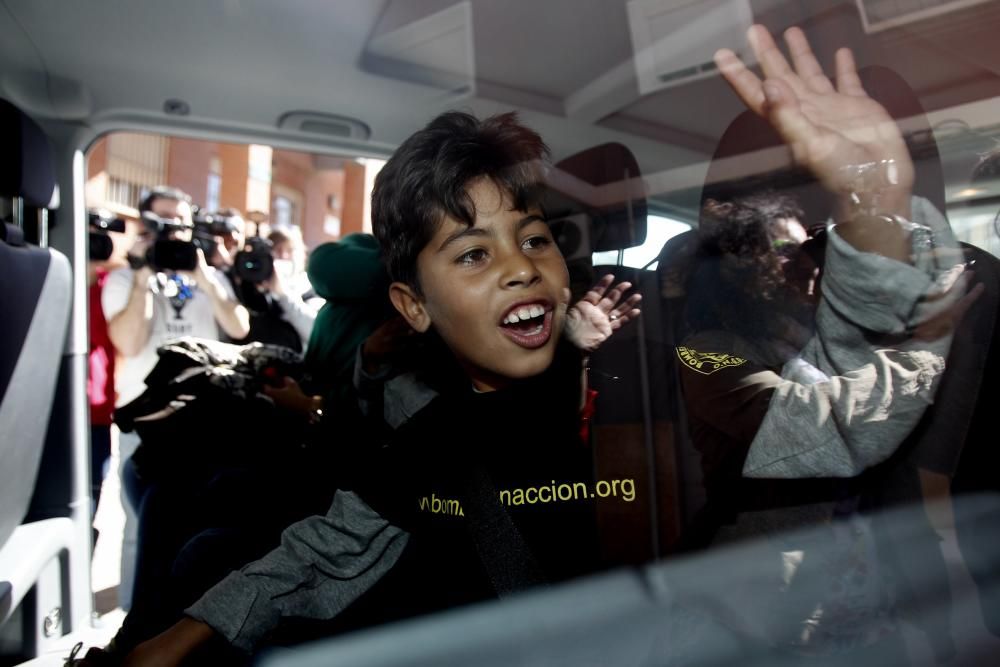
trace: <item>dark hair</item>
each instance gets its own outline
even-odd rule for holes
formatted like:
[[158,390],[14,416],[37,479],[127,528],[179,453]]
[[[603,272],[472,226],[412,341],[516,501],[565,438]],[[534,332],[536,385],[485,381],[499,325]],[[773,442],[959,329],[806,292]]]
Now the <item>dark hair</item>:
[[686,287],[688,302],[687,314],[688,324],[693,331],[720,328],[754,339],[771,335],[772,313],[784,307],[786,283],[780,259],[774,248],[770,228],[773,222],[780,218],[800,217],[803,211],[792,197],[775,193],[763,193],[725,202],[709,199],[704,202],[697,234],[698,238],[693,270]]
[[178,188],[163,186],[158,186],[153,188],[139,201],[138,208],[139,214],[152,210],[154,202],[159,199],[164,199],[191,204],[191,197],[186,193]]
[[742,197],[736,200],[734,204],[745,211],[749,211],[755,213],[767,223],[780,219],[787,219],[794,218],[802,221],[805,215],[802,207],[796,198],[790,195],[772,191]]
[[291,237],[282,231],[277,229],[271,231],[268,236],[268,241],[270,241],[273,246],[292,241]]
[[979,160],[973,170],[970,180],[971,184],[981,184],[992,179],[1000,178],[1000,146],[998,146],[980,155]]
[[474,203],[465,189],[474,178],[487,177],[510,195],[515,209],[523,211],[542,204],[544,166],[549,154],[548,148],[537,133],[519,123],[516,113],[507,113],[480,120],[467,113],[446,112],[403,142],[376,177],[372,197],[372,226],[391,278],[419,289],[416,272],[416,258],[433,236],[445,216],[471,226],[475,224],[476,213]]

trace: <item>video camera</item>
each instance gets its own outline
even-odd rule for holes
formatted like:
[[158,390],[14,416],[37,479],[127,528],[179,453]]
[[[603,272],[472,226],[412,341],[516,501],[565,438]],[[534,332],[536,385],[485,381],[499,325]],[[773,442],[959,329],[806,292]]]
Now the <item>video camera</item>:
[[157,271],[193,271],[198,265],[197,246],[191,241],[172,239],[173,234],[192,229],[191,225],[177,219],[162,218],[149,211],[142,213],[142,221],[148,231],[156,235],[156,240],[146,253],[144,258],[140,259],[130,255],[129,262],[133,269],[146,265]]
[[258,236],[248,238],[244,249],[237,253],[234,263],[234,270],[236,274],[242,281],[255,284],[259,284],[270,279],[274,274],[273,245],[270,241]]
[[242,232],[242,221],[238,215],[230,215],[222,212],[214,213],[206,213],[199,210],[194,214],[193,220],[194,224],[193,243],[198,247],[202,249],[209,263],[213,263],[213,258],[219,252],[218,243],[218,237],[230,236]]
[[88,256],[91,261],[104,261],[110,258],[113,253],[114,245],[108,232],[124,233],[126,229],[126,222],[121,218],[116,216],[106,209],[90,209],[88,213],[89,232],[88,237]]

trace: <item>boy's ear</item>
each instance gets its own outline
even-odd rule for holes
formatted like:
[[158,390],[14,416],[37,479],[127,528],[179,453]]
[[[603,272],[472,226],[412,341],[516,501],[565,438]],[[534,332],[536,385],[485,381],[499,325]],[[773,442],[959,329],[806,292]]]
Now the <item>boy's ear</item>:
[[417,294],[411,286],[401,282],[393,282],[389,289],[389,296],[392,304],[414,330],[420,333],[425,333],[432,323],[423,301]]

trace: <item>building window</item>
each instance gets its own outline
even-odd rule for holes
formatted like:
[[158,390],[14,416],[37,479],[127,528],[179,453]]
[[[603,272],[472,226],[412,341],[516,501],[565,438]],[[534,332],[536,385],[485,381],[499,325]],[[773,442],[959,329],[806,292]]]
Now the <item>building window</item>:
[[130,182],[114,176],[108,176],[105,197],[106,202],[104,206],[109,205],[127,207],[136,207],[144,191],[150,189],[154,185]]
[[108,175],[106,199],[109,204],[131,207],[136,206],[142,192],[163,183],[165,179],[165,168],[167,149],[167,137],[135,133],[116,133],[109,136],[107,145],[108,155],[106,171]]
[[210,211],[218,211],[220,208],[220,201],[221,183],[222,179],[220,174],[210,172],[207,177],[206,199],[205,204],[205,210]]
[[272,207],[271,224],[276,227],[288,227],[294,225],[294,205],[288,197],[278,196],[273,199]]

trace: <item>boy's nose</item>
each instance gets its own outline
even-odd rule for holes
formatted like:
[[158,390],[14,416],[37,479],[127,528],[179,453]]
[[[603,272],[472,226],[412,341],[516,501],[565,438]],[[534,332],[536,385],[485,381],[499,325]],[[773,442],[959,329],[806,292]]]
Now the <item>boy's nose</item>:
[[510,253],[504,263],[501,275],[501,285],[506,288],[530,286],[537,283],[541,277],[533,261],[520,252]]

